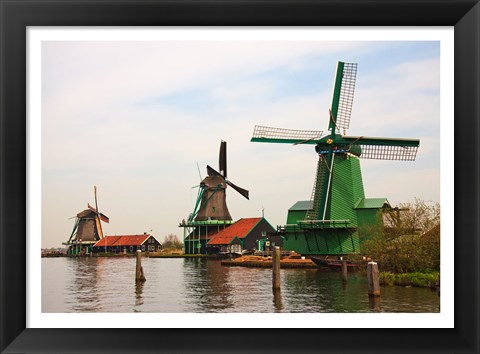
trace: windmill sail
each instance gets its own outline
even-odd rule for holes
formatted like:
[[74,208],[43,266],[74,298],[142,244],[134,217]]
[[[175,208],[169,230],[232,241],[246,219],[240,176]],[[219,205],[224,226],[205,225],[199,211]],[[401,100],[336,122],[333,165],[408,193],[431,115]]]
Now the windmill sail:
[[297,130],[278,128],[262,126],[255,126],[252,139],[250,140],[253,142],[283,143],[294,144],[316,144],[323,134],[323,131]]
[[[98,212],[98,215],[101,221],[108,223],[109,223],[109,218],[105,215],[102,213]],[[94,212],[97,212],[96,208],[95,208],[89,204],[87,204],[88,208]]]
[[225,178],[224,177],[223,175],[211,167],[207,165],[207,172],[209,176],[217,176],[222,178],[225,182],[227,184],[230,186],[247,199],[249,199],[249,191],[240,187],[237,186]]
[[350,63],[338,62],[337,66],[337,70],[333,93],[331,109],[331,114],[332,118],[329,125],[329,129],[333,132],[333,129],[340,133],[342,128],[345,132],[349,127],[354,95],[357,70],[357,63]]
[[353,154],[355,154],[364,159],[396,160],[407,161],[414,161],[416,157],[420,141],[417,139],[393,139],[385,138],[361,137],[343,136],[342,138],[345,142],[349,143]]
[[219,169],[225,178],[227,177],[227,165],[226,154],[227,156],[226,147],[226,141],[221,141],[220,151],[219,156]]
[[240,194],[247,199],[249,199],[249,191],[240,187],[237,186],[228,180],[226,180],[226,183]]

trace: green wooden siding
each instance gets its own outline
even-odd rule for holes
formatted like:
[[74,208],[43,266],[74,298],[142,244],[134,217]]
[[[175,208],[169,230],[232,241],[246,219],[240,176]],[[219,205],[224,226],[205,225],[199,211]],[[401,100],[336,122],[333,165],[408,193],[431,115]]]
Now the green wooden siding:
[[350,220],[351,225],[357,225],[357,214],[353,208],[356,203],[359,199],[364,198],[364,192],[362,179],[360,169],[359,159],[354,157],[346,158],[342,156],[335,156],[334,172],[334,178],[332,178],[330,212],[329,218],[332,220]]
[[360,248],[359,243],[359,239],[357,231],[352,233],[345,229],[330,229],[320,230],[306,230],[286,233],[284,243],[284,249],[294,251],[301,254],[308,255],[321,254],[326,255],[358,253]]
[[355,209],[379,209],[384,207],[385,206],[389,207],[389,203],[387,199],[385,198],[363,198],[358,201],[355,206]]
[[307,201],[297,201],[293,206],[288,209],[287,220],[286,224],[295,224],[299,221],[301,221],[305,220],[307,212],[311,207],[313,203],[309,200],[305,200]]
[[307,210],[290,210],[288,211],[287,220],[287,224],[295,224],[299,221],[301,221],[305,220],[305,215],[306,217]]
[[[349,228],[337,227],[326,227],[322,229],[314,228],[307,231],[299,227],[286,229],[285,234],[284,248],[306,255],[313,254],[323,254],[327,255],[356,253],[360,251],[359,233],[355,230],[359,223],[358,217],[358,210],[353,209],[364,196],[364,191],[359,159],[351,156],[347,157],[339,155],[335,157],[329,203],[325,219],[334,220],[349,220]],[[303,201],[297,203],[288,210],[287,224],[291,225],[304,220],[308,206],[307,202]],[[361,213],[362,222],[368,222],[367,218],[372,212]]]

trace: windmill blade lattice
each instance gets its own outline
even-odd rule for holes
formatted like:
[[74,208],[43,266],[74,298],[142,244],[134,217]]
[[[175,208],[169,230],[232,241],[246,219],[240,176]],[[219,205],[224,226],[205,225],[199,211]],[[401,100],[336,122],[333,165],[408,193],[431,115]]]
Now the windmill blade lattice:
[[364,159],[392,160],[409,161],[414,161],[418,150],[418,146],[414,147],[410,146],[392,146],[370,145],[360,145],[361,150],[362,152],[360,157]]
[[252,139],[250,140],[253,142],[266,142],[277,143],[300,144],[316,144],[323,134],[323,131],[299,130],[288,129],[278,128],[263,126],[255,126]]
[[349,127],[354,95],[357,71],[357,63],[347,63],[339,62],[337,68],[337,73],[333,95],[331,111],[335,120],[334,125],[337,132],[340,132],[340,128],[346,131]]
[[356,137],[344,136],[343,140],[348,142],[349,141],[351,145],[350,151],[351,150],[353,154],[358,154],[360,158],[367,159],[390,160],[410,161],[414,161],[416,157],[419,145],[419,139],[393,139],[383,138],[361,137]]

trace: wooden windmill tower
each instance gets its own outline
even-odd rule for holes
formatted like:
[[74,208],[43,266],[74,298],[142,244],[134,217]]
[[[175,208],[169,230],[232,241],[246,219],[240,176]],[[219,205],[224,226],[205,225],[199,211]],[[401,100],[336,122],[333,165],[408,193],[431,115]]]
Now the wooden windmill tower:
[[227,177],[227,146],[225,141],[221,141],[219,156],[219,172],[208,165],[207,166],[207,176],[200,183],[194,210],[189,216],[187,221],[183,221],[179,226],[184,228],[184,252],[192,254],[197,253],[207,253],[206,244],[211,236],[222,228],[228,227],[232,222],[232,218],[228,209],[226,201],[226,189],[228,185],[249,200],[249,191],[235,185]]
[[78,213],[75,218],[75,223],[72,232],[68,241],[64,244],[68,246],[67,253],[73,255],[82,255],[91,253],[92,246],[98,241],[104,237],[101,222],[109,223],[109,218],[103,214],[99,212],[98,208],[96,186],[94,186],[95,208],[88,204],[86,209]]
[[343,254],[359,252],[359,226],[378,226],[382,223],[379,211],[390,206],[385,198],[365,198],[359,158],[371,159],[411,161],[415,159],[419,145],[419,139],[401,139],[343,135],[349,127],[355,87],[357,64],[338,62],[334,85],[333,97],[329,114],[328,134],[324,136],[323,131],[295,130],[256,126],[251,142],[299,144],[315,144],[315,150],[319,157],[316,176],[310,200],[297,202],[289,211],[286,225],[279,227],[279,232],[285,236],[284,247],[302,254]]
[[247,199],[249,199],[249,191],[237,186],[227,179],[226,142],[221,140],[219,156],[219,172],[207,165],[207,173],[208,175],[200,184],[199,192],[196,205],[199,206],[198,211],[194,210],[195,221],[218,220],[233,220],[228,210],[226,202],[226,189],[227,185],[231,187]]

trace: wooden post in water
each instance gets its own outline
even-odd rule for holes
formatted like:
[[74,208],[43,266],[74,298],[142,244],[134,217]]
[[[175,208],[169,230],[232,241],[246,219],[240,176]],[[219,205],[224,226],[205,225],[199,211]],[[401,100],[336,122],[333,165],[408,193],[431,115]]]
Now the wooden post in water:
[[138,282],[145,282],[146,280],[145,276],[144,275],[143,268],[141,265],[141,250],[137,250],[136,259],[136,270],[135,281]]
[[279,290],[280,288],[280,248],[279,246],[275,246],[273,251],[272,254],[272,286],[273,290]]
[[346,283],[347,281],[347,275],[348,271],[347,270],[347,262],[346,260],[342,260],[342,279],[343,283]]
[[379,275],[378,265],[377,263],[372,261],[367,264],[368,291],[369,295],[370,296],[380,296]]

